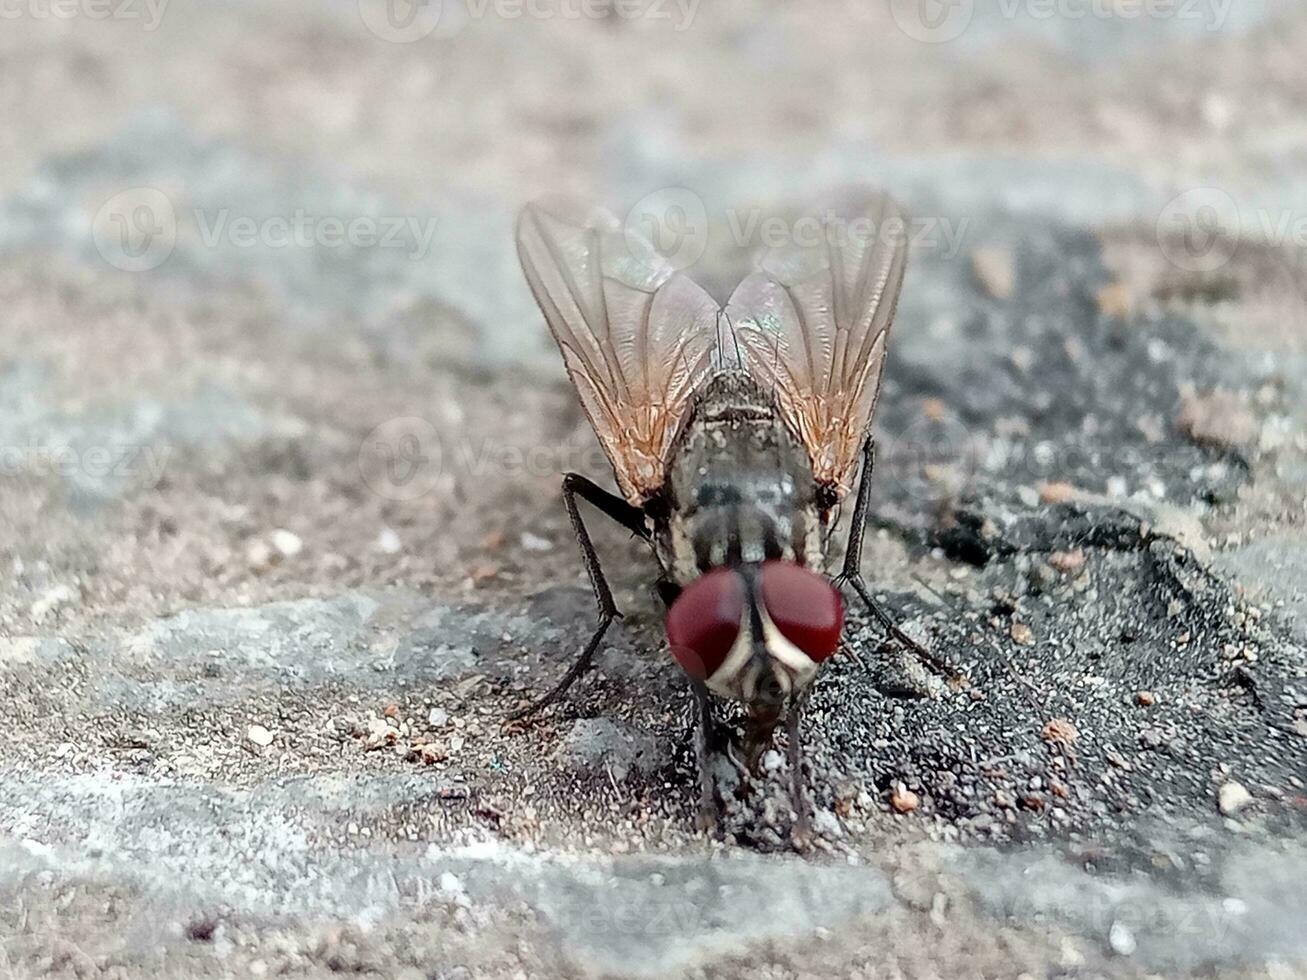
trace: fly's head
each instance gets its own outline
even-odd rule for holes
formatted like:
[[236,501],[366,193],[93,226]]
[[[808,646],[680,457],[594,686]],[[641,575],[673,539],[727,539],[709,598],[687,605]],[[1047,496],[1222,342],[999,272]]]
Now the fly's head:
[[838,590],[820,574],[791,561],[774,560],[713,569],[686,585],[671,606],[666,622],[672,654],[687,673],[703,682],[716,693],[744,702],[750,714],[750,743],[764,745],[784,710],[815,678],[821,666],[838,648],[843,622],[843,604]]

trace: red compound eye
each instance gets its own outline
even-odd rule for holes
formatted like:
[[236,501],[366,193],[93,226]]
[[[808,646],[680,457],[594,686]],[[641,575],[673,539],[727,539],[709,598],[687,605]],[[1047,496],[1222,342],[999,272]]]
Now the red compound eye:
[[738,573],[721,567],[707,573],[685,587],[672,605],[667,616],[666,629],[673,656],[687,673],[700,680],[708,678],[719,668],[737,639],[745,606],[744,585]]
[[761,597],[768,614],[782,634],[813,661],[820,662],[831,656],[838,647],[842,626],[843,606],[840,594],[824,577],[794,563],[778,560],[766,562],[762,567]]

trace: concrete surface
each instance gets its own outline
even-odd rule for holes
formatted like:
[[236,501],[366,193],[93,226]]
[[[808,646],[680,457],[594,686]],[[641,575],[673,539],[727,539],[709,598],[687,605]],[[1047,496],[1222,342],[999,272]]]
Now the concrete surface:
[[[189,976],[1290,977],[1307,975],[1307,527],[1307,329],[1300,145],[1307,15],[1274,1],[1153,5],[1139,17],[1111,5],[961,2],[927,23],[914,3],[747,3],[596,18],[446,2],[404,25],[374,3],[188,3],[6,7],[0,50],[5,130],[0,173],[0,970],[14,976]],[[663,648],[647,553],[617,530],[593,524],[624,618],[572,696],[532,724],[503,726],[504,715],[559,676],[588,634],[594,608],[558,497],[562,470],[610,479],[516,269],[510,226],[519,203],[550,189],[584,193],[620,210],[673,187],[703,208],[706,248],[692,272],[720,297],[750,262],[731,230],[753,215],[797,216],[804,201],[858,182],[888,186],[920,221],[881,406],[875,506],[863,570],[909,629],[959,668],[964,684],[934,685],[855,614],[850,646],[818,683],[805,725],[818,836],[814,854],[793,854],[783,752],[748,786],[720,766],[721,833],[696,834],[688,691]]]

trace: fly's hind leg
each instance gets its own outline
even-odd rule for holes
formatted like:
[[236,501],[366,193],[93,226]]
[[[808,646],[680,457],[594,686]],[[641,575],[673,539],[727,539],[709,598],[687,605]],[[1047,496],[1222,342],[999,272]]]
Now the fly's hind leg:
[[926,666],[954,683],[962,679],[944,659],[933,653],[904,633],[891,616],[872,596],[861,573],[861,557],[875,453],[874,437],[868,436],[863,447],[863,465],[842,569],[832,583],[839,589],[845,584],[852,586],[867,608],[892,638],[912,653]]
[[578,508],[577,497],[586,500],[607,516],[642,538],[649,537],[643,510],[604,490],[586,478],[576,473],[567,473],[563,480],[563,499],[598,606],[599,619],[590,640],[580,655],[555,687],[526,706],[508,715],[511,721],[532,715],[558,700],[589,667],[609,626],[620,614],[600,565],[598,557]]

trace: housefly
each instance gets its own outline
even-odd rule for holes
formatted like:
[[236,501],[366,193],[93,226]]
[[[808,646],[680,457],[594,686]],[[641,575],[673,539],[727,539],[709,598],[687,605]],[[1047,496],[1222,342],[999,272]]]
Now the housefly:
[[[938,668],[935,658],[904,634],[873,598],[859,570],[874,449],[870,431],[907,256],[906,222],[890,198],[879,195],[842,218],[831,210],[814,219],[823,233],[767,250],[724,307],[604,210],[569,203],[545,202],[526,206],[517,225],[517,250],[526,279],[557,343],[585,413],[613,467],[620,497],[574,472],[563,476],[562,495],[599,608],[598,623],[587,645],[556,687],[513,715],[521,718],[555,702],[590,665],[607,629],[619,614],[579,508],[582,499],[648,543],[659,567],[670,652],[691,680],[697,705],[696,746],[700,771],[699,825],[713,826],[717,811],[709,754],[719,741],[710,694],[741,701],[745,708],[744,765],[752,769],[781,723],[787,732],[796,841],[809,836],[810,817],[802,786],[800,710],[806,690],[840,645],[844,613],[841,589],[849,586],[892,637]],[[853,519],[841,570],[831,580],[823,573],[840,502],[851,492],[860,469]]]

